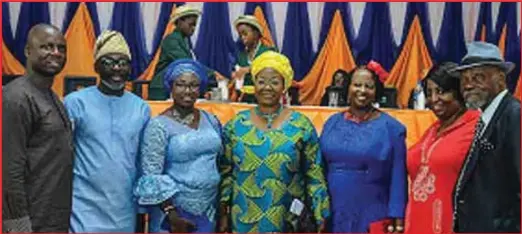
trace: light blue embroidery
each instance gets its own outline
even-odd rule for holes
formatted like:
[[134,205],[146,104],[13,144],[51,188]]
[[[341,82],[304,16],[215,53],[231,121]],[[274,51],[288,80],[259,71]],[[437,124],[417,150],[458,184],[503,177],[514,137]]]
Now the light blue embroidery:
[[138,201],[140,205],[156,205],[172,197],[175,205],[195,215],[205,214],[212,220],[214,216],[216,199],[220,178],[217,168],[216,158],[222,151],[221,137],[213,123],[208,119],[210,115],[202,114],[198,131],[190,129],[164,116],[160,116],[152,119],[147,127],[142,147],[142,158],[141,163],[143,175],[139,180],[134,193],[139,197]]

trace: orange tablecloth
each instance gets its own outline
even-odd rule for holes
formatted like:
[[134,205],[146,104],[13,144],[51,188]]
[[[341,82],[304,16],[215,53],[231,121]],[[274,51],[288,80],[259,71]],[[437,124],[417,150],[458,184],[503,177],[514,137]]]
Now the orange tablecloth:
[[[421,111],[397,109],[384,109],[382,110],[394,117],[406,126],[407,130],[407,147],[409,147],[416,143],[422,135],[433,122],[435,122],[436,118],[430,111]],[[205,110],[216,115],[220,120],[224,124],[235,116],[238,112],[252,107],[253,105],[238,103],[227,103],[205,102],[195,104],[199,108]],[[322,132],[324,122],[333,114],[342,110],[341,108],[333,108],[314,106],[291,106],[291,108],[304,114],[313,122],[319,134]],[[152,115],[156,116],[169,107],[173,103],[166,101],[148,101],[152,111]]]

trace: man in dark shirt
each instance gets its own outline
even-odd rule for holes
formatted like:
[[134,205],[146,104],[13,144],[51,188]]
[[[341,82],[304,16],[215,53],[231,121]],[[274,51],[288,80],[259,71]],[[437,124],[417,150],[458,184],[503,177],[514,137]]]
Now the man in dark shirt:
[[27,59],[27,74],[9,83],[3,90],[3,122],[2,151],[3,172],[3,189],[2,200],[3,232],[68,232],[71,206],[72,169],[73,154],[71,126],[62,103],[51,89],[54,80],[54,76],[62,70],[66,61],[66,40],[58,28],[45,24],[38,24],[30,30],[25,51]]

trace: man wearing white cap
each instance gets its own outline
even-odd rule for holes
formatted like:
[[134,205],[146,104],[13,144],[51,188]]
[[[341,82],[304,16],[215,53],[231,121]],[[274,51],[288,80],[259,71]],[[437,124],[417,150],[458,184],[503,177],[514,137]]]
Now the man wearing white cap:
[[121,33],[114,31],[105,31],[97,39],[94,50],[95,62],[95,69],[101,78],[98,86],[86,88],[68,95],[64,102],[73,126],[73,134],[75,149],[75,154],[73,186],[73,204],[72,208],[70,232],[75,233],[106,232],[136,232],[137,204],[133,195],[133,188],[137,175],[137,160],[142,132],[150,117],[150,107],[139,97],[124,90],[125,84],[131,72],[131,54],[127,43]]
[[[149,87],[149,100],[165,100],[169,98],[170,90],[165,90],[163,82],[163,74],[169,64],[179,59],[190,59],[197,60],[192,48],[190,41],[190,37],[194,34],[198,19],[201,14],[199,10],[187,5],[182,5],[184,6],[177,7],[171,20],[175,25],[175,30],[162,41],[161,46],[161,51],[158,63],[155,70],[154,76]],[[207,73],[209,77],[213,77],[217,80],[227,79],[218,72],[211,69],[207,68]],[[214,80],[212,78],[208,80]]]
[[495,45],[482,42],[473,42],[468,47],[468,53],[456,69],[460,74],[461,92],[469,108],[481,110],[482,114],[478,122],[474,140],[465,162],[461,170],[454,193],[454,232],[515,232],[520,233],[520,140],[520,102],[511,96],[506,88],[506,75],[513,70],[514,64],[510,62],[505,62],[501,55],[500,50]]

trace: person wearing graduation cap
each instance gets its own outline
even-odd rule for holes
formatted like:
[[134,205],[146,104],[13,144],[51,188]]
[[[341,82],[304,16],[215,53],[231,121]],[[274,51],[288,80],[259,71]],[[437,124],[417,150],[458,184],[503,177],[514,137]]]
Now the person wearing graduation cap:
[[265,45],[262,41],[263,35],[263,29],[257,19],[251,15],[244,15],[239,17],[235,20],[234,25],[244,46],[240,51],[237,57],[236,71],[232,74],[232,78],[236,81],[235,89],[236,97],[236,101],[240,102],[255,103],[256,101],[254,91],[254,85],[251,73],[251,67],[252,61],[260,55],[267,51],[273,51],[277,52],[276,48]]
[[[187,5],[182,5],[184,6],[177,7],[170,21],[175,24],[175,28],[172,33],[165,37],[161,44],[161,51],[158,63],[155,70],[152,80],[149,86],[149,100],[165,100],[169,98],[170,90],[165,90],[163,84],[163,77],[168,65],[177,60],[182,59],[187,59],[198,60],[192,48],[190,37],[194,34],[197,22],[202,13],[197,9]],[[218,72],[209,68],[205,68],[209,80],[224,80],[226,78]]]

